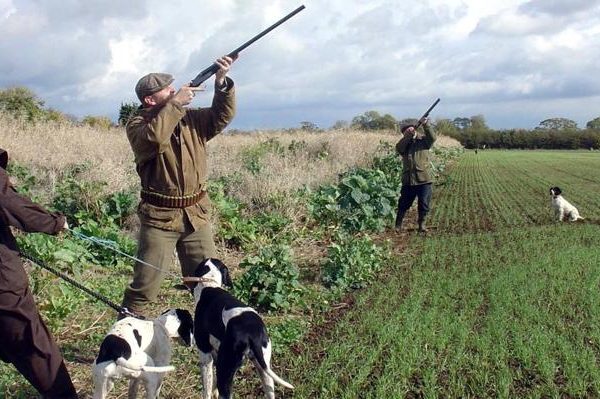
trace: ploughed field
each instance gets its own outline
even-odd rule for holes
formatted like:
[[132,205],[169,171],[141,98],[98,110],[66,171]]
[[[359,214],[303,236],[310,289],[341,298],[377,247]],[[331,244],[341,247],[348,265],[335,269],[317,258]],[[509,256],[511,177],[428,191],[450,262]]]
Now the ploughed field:
[[[357,294],[353,308],[340,316],[337,322],[294,348],[287,358],[286,375],[297,387],[293,393],[283,391],[283,397],[306,398],[382,398],[587,397],[600,397],[600,194],[600,153],[567,151],[478,151],[465,153],[449,170],[446,177],[434,189],[431,231],[427,237],[404,233],[398,241],[409,240],[408,250],[398,255],[397,266],[368,289]],[[552,186],[561,186],[565,198],[578,208],[585,222],[554,222],[548,190]]]

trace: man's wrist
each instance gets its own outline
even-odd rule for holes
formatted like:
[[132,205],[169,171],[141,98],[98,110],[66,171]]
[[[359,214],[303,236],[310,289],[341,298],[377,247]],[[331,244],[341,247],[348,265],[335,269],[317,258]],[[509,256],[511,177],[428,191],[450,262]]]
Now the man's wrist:
[[226,92],[230,87],[227,76],[226,78],[225,76],[221,82],[216,81],[215,84],[215,88],[218,90]]

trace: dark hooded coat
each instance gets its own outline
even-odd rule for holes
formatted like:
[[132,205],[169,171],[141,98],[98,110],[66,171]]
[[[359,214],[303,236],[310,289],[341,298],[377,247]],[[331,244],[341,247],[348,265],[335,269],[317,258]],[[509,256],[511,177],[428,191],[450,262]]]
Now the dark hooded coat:
[[17,193],[11,184],[6,169],[8,158],[8,153],[0,148],[0,343],[0,359],[8,363],[12,363],[23,376],[46,398],[78,398],[67,371],[61,353],[40,316],[29,288],[28,279],[19,256],[19,250],[15,239],[11,231],[10,226],[26,232],[39,232],[55,234],[62,230],[65,222],[64,216],[50,213],[27,198]]

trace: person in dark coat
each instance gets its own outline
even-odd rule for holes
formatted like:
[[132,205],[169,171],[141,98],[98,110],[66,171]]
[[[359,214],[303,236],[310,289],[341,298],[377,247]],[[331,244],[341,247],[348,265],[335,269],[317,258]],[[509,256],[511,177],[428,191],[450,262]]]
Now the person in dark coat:
[[50,213],[27,198],[17,193],[11,184],[6,169],[9,154],[0,148],[0,360],[13,364],[16,368],[45,399],[78,398],[59,349],[39,314],[29,285],[27,276],[19,256],[19,249],[9,226],[15,227],[26,232],[41,232],[49,234],[56,234],[68,227],[65,216]]
[[425,220],[429,211],[432,192],[432,183],[433,181],[429,172],[429,151],[436,139],[436,135],[433,129],[428,123],[428,119],[425,117],[421,119],[419,124],[423,126],[424,134],[417,131],[414,124],[405,124],[401,129],[403,136],[400,141],[396,144],[396,151],[402,157],[403,165],[402,185],[399,199],[395,224],[395,230],[400,231],[402,227],[403,220],[407,211],[412,205],[415,199],[418,198],[418,228],[419,232],[426,232]]

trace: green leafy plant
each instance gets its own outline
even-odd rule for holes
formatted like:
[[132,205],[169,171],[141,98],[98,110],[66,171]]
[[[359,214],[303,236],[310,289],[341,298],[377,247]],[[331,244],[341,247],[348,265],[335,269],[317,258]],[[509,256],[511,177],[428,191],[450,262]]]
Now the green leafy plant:
[[309,201],[309,209],[315,219],[321,221],[321,223],[338,225],[349,232],[368,231],[381,231],[387,225],[393,221],[395,203],[397,199],[400,182],[396,180],[395,176],[390,176],[378,169],[356,168],[342,175],[338,184],[321,187],[315,193]]
[[[278,240],[289,241],[293,233],[287,229],[291,222],[289,218],[276,212],[263,212],[253,215],[246,211],[246,206],[231,196],[226,195],[227,186],[236,177],[226,177],[210,182],[209,187],[209,192],[214,208],[218,214],[217,236],[221,238],[228,247],[249,249],[267,240],[273,240],[276,236]],[[274,202],[278,198],[273,198]]]
[[280,351],[299,341],[306,332],[308,325],[307,321],[303,319],[287,317],[268,328],[270,337],[273,343],[275,351]]
[[269,139],[256,145],[245,148],[241,152],[241,158],[244,165],[248,170],[254,174],[258,174],[262,169],[261,160],[266,154],[271,153],[282,155],[285,153],[285,147],[275,138],[269,138]]
[[254,222],[243,216],[244,205],[232,197],[226,194],[226,188],[229,183],[235,177],[225,177],[217,180],[210,181],[208,188],[209,194],[214,208],[218,215],[217,236],[223,240],[227,246],[235,248],[241,248],[256,240],[256,226]]
[[293,262],[290,246],[280,244],[262,247],[257,255],[248,256],[241,261],[239,267],[245,270],[244,274],[234,282],[234,292],[236,296],[252,305],[265,310],[285,310],[300,302],[303,290],[299,281],[299,270]]
[[329,287],[333,287],[343,290],[361,288],[367,285],[373,279],[375,275],[383,266],[387,257],[385,250],[374,243],[370,237],[366,236],[358,238],[350,235],[342,234],[337,234],[335,241],[329,246],[327,251],[328,255],[323,264],[322,269],[322,278],[325,285]]
[[7,168],[8,174],[13,178],[17,180],[14,182],[17,192],[28,197],[32,198],[32,188],[37,184],[37,180],[35,176],[31,173],[29,169],[19,164],[14,162],[10,162]]

